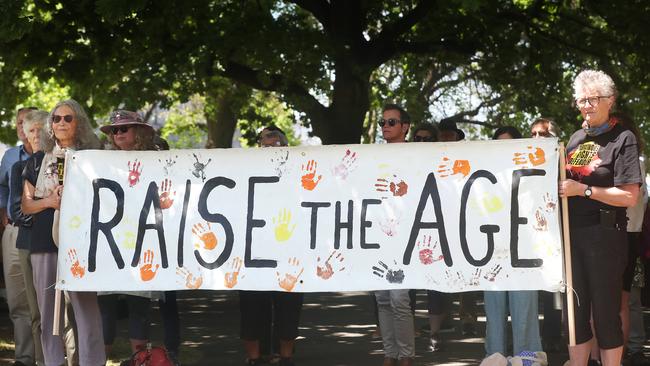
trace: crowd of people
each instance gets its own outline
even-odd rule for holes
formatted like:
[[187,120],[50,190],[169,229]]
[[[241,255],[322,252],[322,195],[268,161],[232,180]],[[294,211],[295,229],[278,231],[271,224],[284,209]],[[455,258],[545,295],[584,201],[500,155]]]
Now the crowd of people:
[[[2,237],[2,255],[9,313],[14,326],[15,366],[104,365],[111,354],[116,334],[118,301],[124,301],[128,308],[128,334],[132,352],[142,349],[149,341],[151,302],[158,301],[164,328],[164,343],[171,361],[178,365],[180,325],[175,292],[65,292],[64,326],[60,335],[52,334],[56,300],[55,289],[58,249],[58,218],[63,186],[61,168],[66,151],[87,149],[140,150],[166,150],[169,146],[137,112],[117,110],[111,114],[109,124],[101,127],[107,142],[102,144],[82,106],[72,99],[57,104],[49,113],[32,107],[18,109],[16,127],[21,144],[5,151],[0,167],[0,214],[4,230]],[[647,202],[643,146],[638,129],[630,117],[614,111],[618,92],[610,76],[600,71],[586,70],[577,76],[573,84],[575,103],[584,121],[582,128],[573,133],[567,144],[567,178],[558,183],[559,196],[568,199],[573,284],[568,294],[575,297],[574,307],[576,344],[568,347],[571,366],[597,365],[618,366],[625,357],[634,365],[646,364],[642,348],[645,338],[640,290],[644,286],[643,261],[639,258],[640,238]],[[477,305],[479,297],[483,295],[486,319],[485,364],[499,364],[505,355],[516,355],[538,366],[546,363],[545,351],[557,351],[563,346],[562,297],[559,293],[531,291],[485,291],[459,294],[461,329],[465,336],[477,336]],[[241,333],[247,365],[273,364],[293,366],[294,340],[298,337],[303,294],[268,291],[239,291]],[[376,319],[384,350],[384,366],[413,366],[415,354],[414,289],[374,291]],[[406,143],[410,132],[411,142],[457,142],[465,139],[465,133],[452,122],[412,124],[409,114],[399,104],[385,104],[379,126],[385,143]],[[435,352],[444,347],[440,334],[447,323],[453,295],[427,289],[429,351]],[[527,135],[534,138],[561,137],[558,125],[550,118],[538,118],[532,122]],[[288,146],[284,131],[269,125],[258,134],[259,147]],[[524,137],[514,126],[502,126],[495,131],[492,139],[516,139]],[[511,351],[508,345],[508,313],[512,319]],[[539,319],[540,303],[544,321],[540,327]]]

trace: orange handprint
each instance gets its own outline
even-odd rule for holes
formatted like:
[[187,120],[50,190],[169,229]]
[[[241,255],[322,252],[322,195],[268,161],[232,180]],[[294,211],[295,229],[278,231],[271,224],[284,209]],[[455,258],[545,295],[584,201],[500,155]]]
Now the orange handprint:
[[[333,276],[335,272],[339,272],[344,270],[343,264],[344,258],[341,253],[336,250],[334,250],[327,259],[324,263],[324,265],[320,265],[321,258],[319,256],[317,260],[319,263],[316,270],[317,276],[325,280],[327,280]],[[337,255],[334,257],[335,253]]]
[[449,166],[451,161],[448,157],[443,157],[441,164],[438,167],[438,172],[442,178],[447,177],[451,175],[461,174],[465,177],[470,174],[471,170],[471,166],[468,160],[455,160],[450,170]]
[[73,248],[68,250],[68,254],[69,260],[71,264],[70,270],[74,278],[76,278],[81,279],[85,274],[86,270],[84,266],[81,266],[79,259],[78,260],[76,249]]
[[[399,197],[406,195],[408,191],[408,184],[403,180],[396,175],[393,175],[387,179],[383,178],[379,178],[376,180],[375,187],[376,191],[381,192],[386,192],[391,191],[392,196]],[[385,196],[381,198],[386,198]]]
[[210,230],[211,228],[210,223],[205,222],[205,225],[201,223],[198,223],[192,226],[192,233],[200,240],[203,245],[203,248],[207,250],[212,250],[216,248],[218,241],[216,235]]
[[154,270],[152,270],[153,266],[154,252],[151,250],[145,250],[142,261],[143,264],[140,268],[140,276],[143,281],[148,281],[152,280],[155,276],[159,268],[159,264],[156,264]]
[[227,272],[224,277],[224,286],[227,288],[232,288],[236,285],[238,281],[238,277],[243,263],[242,259],[239,257],[235,257],[231,262],[230,266],[232,270],[231,272]]
[[300,267],[300,263],[297,258],[293,257],[288,259],[289,268],[284,275],[280,275],[280,273],[276,272],[277,279],[280,287],[286,291],[291,292],[294,288],[305,268]]
[[182,278],[185,282],[185,286],[189,289],[197,289],[201,287],[203,280],[203,278],[200,272],[198,276],[194,274],[185,268],[177,267],[176,274]]
[[159,200],[161,209],[167,209],[173,205],[174,199],[177,191],[172,191],[172,182],[168,179],[164,179],[161,184],[159,195]]
[[518,152],[514,153],[513,161],[516,165],[520,165],[523,167],[528,167],[530,163],[533,166],[537,166],[541,165],[545,163],[545,155],[544,150],[538,147],[529,146],[527,147],[528,151],[526,152]]
[[303,163],[302,168],[303,174],[301,180],[302,187],[307,190],[314,190],[322,178],[322,175],[318,175],[316,179],[316,174],[317,162],[313,160],[309,160],[306,167]]

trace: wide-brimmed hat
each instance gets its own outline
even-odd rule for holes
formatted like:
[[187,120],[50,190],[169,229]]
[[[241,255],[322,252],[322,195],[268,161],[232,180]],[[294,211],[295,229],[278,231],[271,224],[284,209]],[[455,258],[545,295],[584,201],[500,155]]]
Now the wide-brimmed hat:
[[438,128],[439,131],[452,131],[456,132],[458,136],[458,140],[462,140],[466,137],[463,131],[459,129],[454,121],[446,120],[444,120],[439,123]]
[[110,120],[110,124],[100,127],[101,131],[106,134],[110,134],[112,127],[118,126],[131,125],[141,125],[153,130],[153,127],[145,122],[139,114],[135,112],[124,110],[116,110],[111,113],[109,120]]

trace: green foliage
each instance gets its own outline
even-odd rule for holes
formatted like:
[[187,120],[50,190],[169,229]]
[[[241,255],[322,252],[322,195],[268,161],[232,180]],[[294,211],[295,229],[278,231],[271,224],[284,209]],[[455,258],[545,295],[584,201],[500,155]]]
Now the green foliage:
[[201,148],[205,146],[207,128],[205,124],[205,118],[203,112],[205,100],[200,96],[196,95],[191,97],[188,102],[174,104],[167,113],[166,117],[166,121],[161,131],[161,135],[169,144],[172,149],[196,148]]
[[300,142],[294,133],[294,112],[283,103],[272,93],[254,92],[249,102],[249,104],[242,109],[238,123],[238,127],[242,135],[240,139],[242,146],[249,147],[257,146],[257,134],[264,127],[272,124],[275,125],[284,131],[289,141],[289,146],[295,146],[300,144]]

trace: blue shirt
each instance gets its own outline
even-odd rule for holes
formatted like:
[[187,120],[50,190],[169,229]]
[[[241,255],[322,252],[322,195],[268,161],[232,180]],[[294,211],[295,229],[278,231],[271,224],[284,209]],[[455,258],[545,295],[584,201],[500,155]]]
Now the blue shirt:
[[4,208],[7,209],[9,204],[9,175],[11,168],[16,162],[26,160],[30,157],[30,154],[25,151],[24,146],[22,145],[7,149],[0,163],[0,208]]

